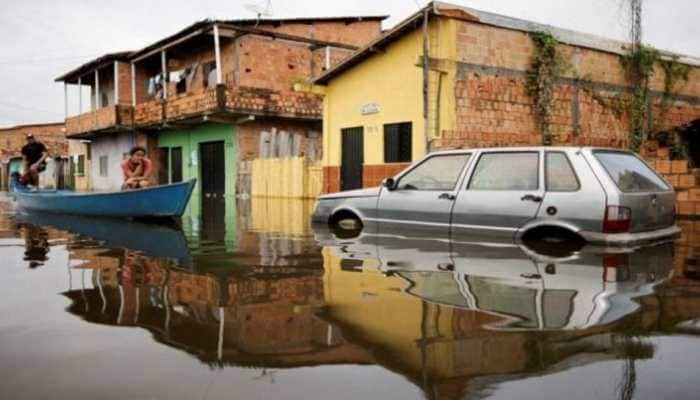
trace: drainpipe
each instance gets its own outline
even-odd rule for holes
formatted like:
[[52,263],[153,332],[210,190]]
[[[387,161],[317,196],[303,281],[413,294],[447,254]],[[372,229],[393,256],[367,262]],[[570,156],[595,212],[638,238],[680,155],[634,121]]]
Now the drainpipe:
[[428,51],[429,45],[428,28],[429,20],[429,7],[424,8],[423,23],[423,100],[424,135],[425,143],[425,154],[429,153],[430,149],[429,115],[429,55]]

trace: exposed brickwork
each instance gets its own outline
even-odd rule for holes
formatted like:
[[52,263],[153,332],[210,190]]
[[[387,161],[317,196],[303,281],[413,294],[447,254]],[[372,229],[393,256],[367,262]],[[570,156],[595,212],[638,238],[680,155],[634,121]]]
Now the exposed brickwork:
[[370,187],[379,186],[384,179],[390,177],[394,176],[410,165],[410,163],[393,163],[389,164],[369,165],[363,165],[363,187]]
[[235,112],[258,114],[276,116],[293,117],[320,120],[322,117],[322,96],[313,93],[301,92],[289,92],[283,93],[268,89],[261,88],[239,87],[226,91],[226,106],[228,110]]
[[[456,112],[456,129],[441,132],[434,144],[435,148],[527,145],[542,144],[542,136],[537,127],[532,105],[533,101],[527,92],[525,82],[534,49],[532,42],[527,33],[494,27],[471,22],[459,21],[457,37],[457,76],[455,84]],[[625,93],[629,88],[619,55],[562,44],[561,50],[569,68],[562,79],[556,82],[551,130],[554,144],[561,144],[628,147],[629,116],[611,106],[615,97]],[[663,71],[657,70],[650,86],[655,92],[655,112],[650,123],[659,129],[685,124],[700,117],[700,87],[692,77],[700,77],[700,69],[693,68],[689,82],[678,89],[678,94],[696,96],[694,105],[682,100],[675,100],[662,119],[659,110],[659,92],[663,90]]]
[[83,133],[103,130],[106,129],[112,129],[116,130],[120,127],[131,126],[133,122],[133,109],[129,106],[119,105],[100,108],[90,113],[84,113],[76,116],[70,117],[65,120],[66,134],[67,136]]
[[337,22],[322,21],[307,23],[287,22],[280,24],[268,24],[263,23],[257,26],[260,29],[296,35],[331,42],[345,43],[357,46],[361,46],[367,43],[381,34],[381,21],[373,20],[369,21]]
[[127,106],[132,104],[131,76],[131,71],[130,64],[122,62],[118,62],[117,65],[118,83],[119,93],[118,97],[119,99],[118,104],[125,105]]
[[324,166],[323,169],[324,182],[323,187],[323,193],[332,193],[340,191],[340,167],[334,166]]
[[50,156],[67,156],[68,144],[63,131],[64,123],[56,123],[54,124],[48,124],[26,125],[9,128],[0,128],[0,162],[7,163],[10,159],[21,157],[21,149],[26,143],[26,134],[31,133],[48,148]]

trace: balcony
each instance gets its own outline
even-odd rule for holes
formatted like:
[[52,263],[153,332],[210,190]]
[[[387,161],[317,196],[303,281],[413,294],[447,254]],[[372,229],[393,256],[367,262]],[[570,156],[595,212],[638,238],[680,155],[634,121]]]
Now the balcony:
[[322,116],[322,97],[318,94],[302,92],[288,91],[283,92],[260,88],[244,87],[235,87],[230,89],[223,85],[198,92],[189,92],[169,97],[165,100],[152,100],[135,105],[133,116],[133,122],[136,128],[154,127],[166,123],[184,122],[190,120],[201,120],[203,116],[222,117],[235,117],[248,115],[313,120],[320,120]]
[[133,123],[133,111],[131,106],[119,105],[112,105],[71,117],[65,119],[66,136],[69,138],[77,138],[86,137],[98,132],[115,132],[130,128]]

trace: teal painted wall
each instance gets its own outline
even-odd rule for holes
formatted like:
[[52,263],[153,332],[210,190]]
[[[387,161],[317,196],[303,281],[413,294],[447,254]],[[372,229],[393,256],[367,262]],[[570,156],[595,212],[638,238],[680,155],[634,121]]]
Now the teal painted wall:
[[9,168],[9,174],[16,172],[22,173],[23,171],[23,161],[20,157],[15,159],[11,159],[10,161]]
[[201,215],[201,161],[201,156],[199,152],[199,144],[208,142],[223,141],[224,145],[226,176],[225,174],[225,182],[227,221],[232,215],[235,219],[235,203],[237,168],[237,143],[234,126],[214,123],[206,123],[192,128],[162,131],[158,137],[158,147],[165,148],[182,147],[182,162],[183,180],[194,178],[198,179],[192,198],[188,206],[187,214],[193,217]]

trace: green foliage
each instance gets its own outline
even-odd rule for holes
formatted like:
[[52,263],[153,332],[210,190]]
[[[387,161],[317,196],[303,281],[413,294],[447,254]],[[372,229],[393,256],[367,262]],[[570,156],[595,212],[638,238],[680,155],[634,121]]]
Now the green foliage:
[[627,79],[632,85],[632,98],[629,104],[630,127],[629,140],[631,149],[637,153],[640,149],[646,133],[645,123],[647,119],[647,106],[650,92],[649,85],[650,80],[654,72],[654,65],[659,59],[659,53],[656,49],[645,46],[640,46],[621,58]]
[[554,92],[556,81],[564,69],[562,58],[558,51],[559,40],[551,34],[546,32],[535,32],[530,34],[530,38],[535,46],[535,50],[529,70],[527,72],[526,84],[528,93],[533,99],[534,105],[534,109],[537,119],[539,129],[542,134],[542,143],[549,146],[552,142],[551,131],[552,108],[554,101]]

